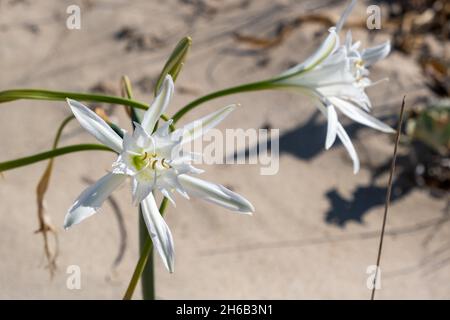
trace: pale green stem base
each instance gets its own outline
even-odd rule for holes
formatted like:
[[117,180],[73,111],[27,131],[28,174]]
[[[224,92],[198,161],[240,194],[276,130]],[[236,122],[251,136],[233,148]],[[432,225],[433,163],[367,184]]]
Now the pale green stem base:
[[[141,284],[143,300],[155,300],[156,297],[155,292],[155,285],[154,262],[154,255],[152,249],[148,254],[147,262],[144,266],[141,277]],[[140,215],[139,220],[139,244],[141,255],[148,250],[147,246],[152,246],[152,243],[148,233],[149,232],[147,228],[144,220],[142,214],[142,209],[140,205],[139,210]]]
[[[146,232],[139,233],[143,235],[140,239],[140,243],[143,243],[141,254],[125,294],[123,298],[125,300],[131,300],[133,294],[138,282],[142,275],[145,269],[149,257],[153,251],[153,247],[152,242],[147,230],[144,226]],[[147,296],[154,296],[154,281],[151,283],[149,283],[143,279],[142,280],[143,296],[145,300]],[[162,216],[166,208],[168,200],[164,198],[160,206],[159,210]],[[153,270],[153,265],[148,267]],[[151,285],[153,287],[153,291],[150,290]],[[152,274],[151,279],[154,275],[152,270]],[[151,276],[146,276],[149,278]]]

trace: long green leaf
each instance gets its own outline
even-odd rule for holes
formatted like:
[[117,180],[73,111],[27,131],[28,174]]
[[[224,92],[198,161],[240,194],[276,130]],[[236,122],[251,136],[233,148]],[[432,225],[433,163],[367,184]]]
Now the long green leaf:
[[[73,92],[54,91],[35,89],[18,89],[14,90],[0,91],[0,103],[4,103],[23,99],[34,100],[57,101],[62,101],[68,98],[88,102],[100,102],[124,105],[134,108],[145,110],[148,110],[148,105],[138,101],[120,97],[97,94],[88,94]],[[122,134],[116,125],[110,124],[111,127],[120,135]],[[168,121],[168,116],[164,115],[161,115],[161,119]]]
[[55,149],[26,157],[16,159],[0,163],[0,172],[1,172],[32,164],[37,162],[71,153],[82,151],[98,150],[105,151],[109,151],[114,152],[113,150],[105,146],[98,144],[76,144]]
[[105,95],[97,94],[85,93],[69,92],[57,91],[34,89],[20,89],[16,90],[0,91],[0,103],[23,99],[40,100],[61,101],[67,98],[83,101],[98,102],[102,102],[115,104],[126,105],[131,107],[145,110],[148,109],[148,105],[137,101],[125,98]]

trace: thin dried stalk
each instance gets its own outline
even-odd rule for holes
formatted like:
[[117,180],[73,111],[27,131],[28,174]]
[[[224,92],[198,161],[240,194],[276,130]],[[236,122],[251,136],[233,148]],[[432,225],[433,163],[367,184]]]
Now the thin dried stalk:
[[[53,168],[54,158],[50,159],[44,172],[39,181],[36,189],[38,213],[39,228],[34,233],[42,233],[44,241],[44,251],[48,264],[47,266],[50,272],[52,278],[57,268],[56,261],[59,251],[57,230],[52,223],[50,218],[45,209],[45,197],[49,184]],[[56,134],[53,145],[53,149],[57,148],[63,129],[74,117],[70,116],[63,120]],[[49,233],[53,235],[55,243],[53,251],[50,249],[49,240]]]
[[406,95],[403,98],[397,130],[395,143],[393,156],[391,166],[388,184],[386,196],[384,212],[382,225],[380,237],[379,246],[377,256],[376,269],[373,284],[371,296],[371,300],[374,300],[375,296],[376,286],[378,275],[378,271],[380,267],[381,257],[385,232],[385,229],[390,202],[392,189],[393,180],[393,176],[395,171],[395,167],[397,155],[397,152],[401,134],[401,129],[403,120],[405,101]]

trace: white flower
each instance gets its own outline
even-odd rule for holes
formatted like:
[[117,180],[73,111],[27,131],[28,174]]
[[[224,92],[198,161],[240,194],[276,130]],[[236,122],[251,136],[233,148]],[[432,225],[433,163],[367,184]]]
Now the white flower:
[[98,116],[82,104],[74,100],[66,99],[73,113],[83,128],[97,138],[100,142],[114,150],[119,154],[117,161],[113,165],[113,170],[84,191],[77,199],[67,213],[64,224],[65,229],[78,223],[95,213],[111,193],[124,182],[127,177],[132,177],[132,193],[135,204],[141,204],[142,213],[151,238],[166,267],[172,272],[174,268],[174,248],[173,239],[170,231],[159,211],[152,192],[157,189],[172,202],[175,190],[188,199],[190,194],[235,211],[246,213],[250,213],[254,211],[252,204],[244,198],[220,185],[214,184],[189,175],[203,172],[191,166],[192,154],[183,155],[181,151],[181,145],[200,136],[223,120],[236,106],[231,105],[187,125],[183,128],[170,132],[169,128],[171,121],[166,122],[154,131],[157,122],[168,106],[174,90],[172,78],[167,76],[159,93],[150,107],[145,113],[141,124],[135,123],[135,129],[132,134],[125,132],[123,139],[115,132]]
[[351,141],[338,119],[336,108],[349,118],[364,125],[377,129],[383,132],[390,133],[395,132],[392,128],[370,115],[371,105],[370,100],[364,91],[366,87],[373,85],[368,77],[369,73],[367,67],[384,58],[390,53],[390,41],[374,47],[359,51],[360,42],[352,43],[351,33],[348,32],[345,43],[340,45],[338,33],[357,1],[353,0],[344,12],[336,26],[329,29],[329,35],[314,54],[301,63],[286,71],[278,78],[274,79],[274,83],[283,87],[296,87],[312,98],[317,106],[328,119],[327,134],[324,148],[329,149],[333,144],[336,138],[339,137],[353,161],[354,173],[359,172],[359,159]]

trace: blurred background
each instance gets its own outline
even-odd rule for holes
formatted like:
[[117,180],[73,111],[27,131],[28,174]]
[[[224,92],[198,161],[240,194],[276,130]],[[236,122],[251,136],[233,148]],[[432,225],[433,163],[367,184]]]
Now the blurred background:
[[[227,210],[197,200],[187,201],[178,196],[176,208],[169,206],[166,217],[176,244],[176,270],[170,275],[156,258],[156,290],[158,299],[369,299],[367,267],[375,264],[390,162],[394,145],[393,137],[342,119],[361,159],[362,170],[353,176],[351,163],[341,143],[324,152],[326,122],[306,97],[290,92],[258,92],[231,96],[207,103],[185,118],[184,123],[229,103],[238,102],[244,106],[221,124],[220,128],[280,128],[280,169],[277,175],[261,176],[258,165],[217,165],[208,167],[203,178],[221,183],[248,198],[257,207],[253,217],[230,214]],[[348,1],[240,0],[94,1],[60,1],[0,0],[0,90],[19,88],[43,88],[56,90],[97,92],[120,95],[119,78],[125,74],[131,78],[137,100],[151,102],[155,81],[170,52],[181,37],[189,34],[193,39],[193,47],[178,80],[170,114],[197,97],[225,87],[272,77],[306,58],[323,41],[329,27],[335,24]],[[371,78],[375,80],[388,77],[389,81],[368,89],[375,116],[396,127],[402,98],[406,94],[406,117],[404,125],[382,258],[380,299],[450,299],[450,229],[449,200],[450,178],[450,99],[449,2],[442,0],[390,1],[359,1],[346,25],[365,47],[391,39],[394,51],[372,69]],[[50,266],[46,257],[37,211],[36,186],[46,166],[45,162],[6,172],[0,178],[0,298],[39,298],[43,299],[122,298],[138,257],[138,217],[128,192],[116,192],[97,215],[68,231],[62,229],[65,213],[79,193],[109,170],[113,155],[100,152],[85,152],[57,158],[46,198],[46,221],[58,235],[48,232],[50,257],[55,258],[56,270]],[[58,124],[71,113],[64,102],[19,101],[0,105],[0,162],[50,149]],[[73,121],[63,133],[61,145],[94,141]],[[67,7],[74,4],[81,8],[81,30],[70,30],[66,27]],[[381,29],[369,30],[366,25],[368,6],[374,4],[381,7]],[[129,121],[123,108],[96,104],[111,118],[126,128]],[[68,268],[73,264],[81,269],[81,290],[67,289]]]

